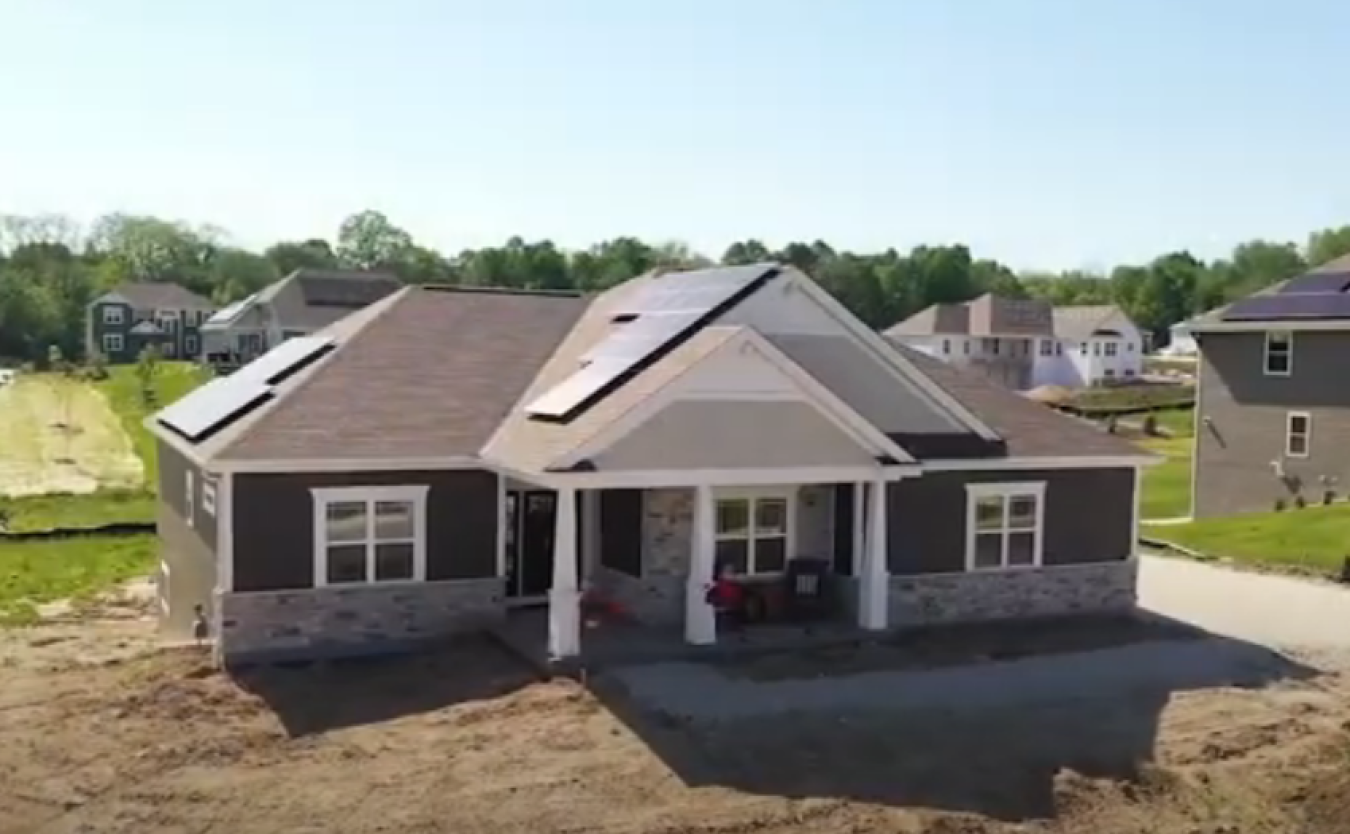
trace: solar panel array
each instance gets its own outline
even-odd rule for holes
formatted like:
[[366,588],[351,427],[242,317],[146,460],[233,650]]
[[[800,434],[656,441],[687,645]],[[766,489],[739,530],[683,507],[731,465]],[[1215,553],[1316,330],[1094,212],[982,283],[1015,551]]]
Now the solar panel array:
[[1314,272],[1299,276],[1289,281],[1279,289],[1278,294],[1305,293],[1343,293],[1350,285],[1350,273],[1340,272]]
[[614,318],[620,321],[613,333],[581,357],[583,365],[578,371],[534,400],[525,408],[528,414],[542,418],[566,419],[600,397],[616,384],[622,376],[676,346],[738,299],[778,273],[776,266],[761,264],[668,274],[650,280],[614,309]]
[[229,376],[214,379],[163,410],[158,415],[159,422],[194,443],[199,442],[230,423],[244,412],[270,397],[273,393],[272,386],[331,350],[334,345],[334,338],[326,336],[291,338]]
[[193,443],[200,441],[238,414],[271,396],[271,387],[254,380],[230,376],[216,378],[161,411],[158,416],[159,422],[177,432]]
[[1226,310],[1221,318],[1226,321],[1263,321],[1342,319],[1350,318],[1350,294],[1332,292],[1279,293],[1251,297],[1237,301]]
[[333,346],[335,341],[332,336],[303,336],[290,338],[261,356],[238,369],[232,376],[249,378],[265,384],[275,384],[294,371],[300,368]]

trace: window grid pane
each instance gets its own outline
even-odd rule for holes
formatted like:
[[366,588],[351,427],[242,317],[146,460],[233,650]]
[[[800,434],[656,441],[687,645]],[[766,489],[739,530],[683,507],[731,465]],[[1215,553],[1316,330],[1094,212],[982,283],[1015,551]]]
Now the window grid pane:
[[363,583],[367,581],[367,562],[368,550],[366,544],[329,546],[327,553],[327,574],[326,581],[331,584]]
[[753,572],[759,574],[783,572],[786,568],[787,554],[787,543],[785,535],[772,537],[759,537],[754,541],[753,562]]
[[1008,530],[1034,530],[1036,524],[1037,510],[1036,504],[1037,498],[1033,495],[1014,495],[1009,497]]
[[1003,548],[1004,536],[1000,533],[978,533],[975,537],[975,543],[973,565],[976,569],[998,568],[1003,567]]
[[749,532],[749,501],[745,499],[730,499],[717,501],[716,520],[716,535],[720,537],[747,537]]
[[755,504],[755,528],[757,536],[770,535],[785,535],[787,528],[787,501],[779,498],[757,500]]
[[982,497],[977,498],[975,515],[976,529],[980,531],[999,531],[1003,529],[1005,519],[1004,512],[1005,497],[998,495]]
[[414,503],[407,501],[377,501],[375,505],[375,528],[374,533],[376,541],[411,541],[415,535],[414,521],[415,511]]
[[326,533],[328,542],[366,542],[368,532],[366,521],[368,505],[363,501],[337,501],[326,504]]
[[1008,535],[1007,554],[1007,565],[1012,566],[1031,566],[1035,564],[1035,544],[1036,534],[1032,532],[1015,532]]
[[732,573],[743,575],[749,573],[749,542],[745,539],[730,538],[717,541],[715,552],[715,569],[719,572],[725,569],[730,569]]
[[410,580],[415,578],[414,543],[401,543],[379,543],[375,547],[374,581],[391,581]]

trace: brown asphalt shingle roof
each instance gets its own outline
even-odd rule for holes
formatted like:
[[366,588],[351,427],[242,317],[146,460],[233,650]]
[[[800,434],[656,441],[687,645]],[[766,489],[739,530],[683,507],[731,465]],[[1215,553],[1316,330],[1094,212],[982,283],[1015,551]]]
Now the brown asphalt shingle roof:
[[1124,439],[1097,429],[1079,420],[1062,414],[999,385],[978,372],[960,369],[909,348],[898,345],[898,349],[921,371],[979,417],[1006,441],[1008,457],[1030,457],[1149,456],[1149,452]]
[[119,285],[110,292],[124,298],[134,307],[140,309],[206,310],[212,310],[216,307],[210,300],[190,291],[181,285],[167,282],[132,282]]
[[419,458],[475,456],[501,423],[587,306],[587,299],[570,296],[439,288],[408,288],[331,326],[327,331],[338,337],[338,349],[278,391],[277,399],[239,427],[218,454],[225,459]]
[[[481,457],[522,471],[541,471],[588,440],[736,336],[740,327],[708,326],[566,424],[533,420],[523,407],[579,368],[581,356],[610,332],[613,312],[649,278],[638,278],[594,298],[458,288],[407,288],[343,319],[322,331],[338,339],[335,351],[275,387],[273,400],[199,445],[203,457],[233,460],[390,459]],[[1026,399],[973,372],[962,371],[910,349],[898,347],[912,364],[1004,437],[1010,457],[1145,456],[1142,449]]]

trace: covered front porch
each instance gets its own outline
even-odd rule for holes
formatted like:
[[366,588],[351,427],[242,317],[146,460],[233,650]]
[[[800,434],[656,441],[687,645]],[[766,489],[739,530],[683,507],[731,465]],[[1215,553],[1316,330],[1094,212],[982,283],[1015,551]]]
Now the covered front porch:
[[[699,473],[701,483],[688,483],[694,473],[577,473],[550,478],[552,487],[508,481],[504,498],[504,567],[512,611],[500,635],[518,651],[544,660],[605,663],[840,643],[886,629],[888,601],[886,484],[900,477],[903,467],[876,465],[861,467]],[[708,594],[719,575],[747,589],[763,608],[745,623],[721,622]],[[793,601],[805,582],[817,582],[818,603],[805,611]]]

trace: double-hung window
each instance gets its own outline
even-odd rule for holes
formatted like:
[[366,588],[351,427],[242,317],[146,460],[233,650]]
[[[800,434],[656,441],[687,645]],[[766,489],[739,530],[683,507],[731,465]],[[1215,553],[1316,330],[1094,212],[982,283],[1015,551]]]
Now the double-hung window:
[[966,566],[969,571],[1034,567],[1042,564],[1045,482],[1024,483],[1003,483],[971,484],[967,486],[968,505]]
[[1039,352],[1041,356],[1050,356],[1053,354],[1055,345],[1051,339],[1044,339],[1039,341]]
[[1116,342],[1106,342],[1104,346],[1104,352],[1106,357],[1113,357],[1117,356],[1118,346]]
[[1264,364],[1264,373],[1269,376],[1290,376],[1292,369],[1292,353],[1293,337],[1290,331],[1267,331],[1265,339]]
[[405,581],[423,581],[426,576],[426,486],[322,488],[314,490],[315,586],[366,584]]
[[120,325],[124,323],[124,309],[120,306],[109,305],[103,307],[103,323],[113,325]]
[[1287,457],[1308,457],[1309,453],[1311,434],[1311,415],[1306,412],[1289,412],[1287,416],[1286,437],[1286,446],[1285,453]]
[[123,349],[124,343],[122,334],[105,334],[102,338],[102,345],[104,354],[120,353]]
[[787,494],[761,495],[746,494],[719,498],[716,502],[715,525],[716,565],[728,567],[735,575],[760,575],[781,573],[785,570],[790,546],[791,503]]

